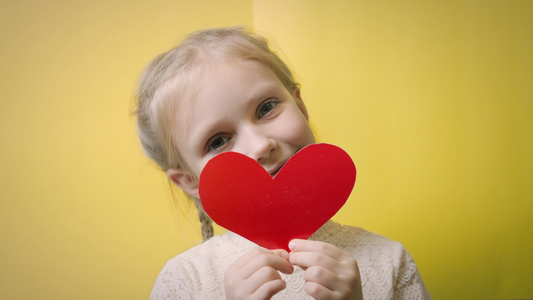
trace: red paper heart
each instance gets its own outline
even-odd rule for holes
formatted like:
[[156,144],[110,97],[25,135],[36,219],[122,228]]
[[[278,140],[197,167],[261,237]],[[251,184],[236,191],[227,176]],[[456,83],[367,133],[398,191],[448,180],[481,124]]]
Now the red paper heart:
[[314,144],[304,148],[291,157],[280,171],[274,178],[256,161],[244,155],[233,152],[226,152],[216,156],[207,163],[201,174],[199,184],[199,192],[204,210],[217,224],[250,240],[263,247],[271,249],[288,249],[288,242],[295,238],[307,239],[336,213],[346,202],[355,184],[356,172],[355,165],[347,153],[339,147],[327,144]]

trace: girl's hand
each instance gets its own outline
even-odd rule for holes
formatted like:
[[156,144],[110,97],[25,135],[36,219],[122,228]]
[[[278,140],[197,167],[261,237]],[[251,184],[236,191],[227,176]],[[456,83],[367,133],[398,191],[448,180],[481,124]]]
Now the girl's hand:
[[226,269],[224,278],[226,299],[270,299],[273,295],[286,288],[286,283],[282,280],[278,271],[287,274],[293,273],[294,267],[288,262],[289,254],[284,250],[269,250],[260,248],[256,248],[246,253],[240,257]]
[[362,288],[359,270],[356,260],[351,256],[334,246],[324,242],[305,240],[292,240],[288,246],[291,250],[289,262],[294,265],[300,266],[304,271],[304,278],[306,282],[304,288],[307,294],[316,299],[363,299],[362,294]]

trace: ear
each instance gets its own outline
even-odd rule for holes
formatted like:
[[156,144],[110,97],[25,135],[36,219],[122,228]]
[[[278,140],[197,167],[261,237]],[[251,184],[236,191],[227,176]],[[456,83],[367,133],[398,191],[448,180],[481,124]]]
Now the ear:
[[298,107],[307,120],[308,122],[309,120],[309,116],[305,105],[301,97],[301,93],[299,88],[296,88],[293,96],[295,102]]
[[178,168],[169,168],[166,173],[169,179],[177,186],[183,190],[191,196],[195,198],[199,198],[198,187],[198,181],[192,172],[188,171]]

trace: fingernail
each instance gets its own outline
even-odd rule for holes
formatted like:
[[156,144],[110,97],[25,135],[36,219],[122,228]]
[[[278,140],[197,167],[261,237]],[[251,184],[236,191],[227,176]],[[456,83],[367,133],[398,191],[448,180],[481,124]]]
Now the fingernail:
[[296,242],[293,240],[289,242],[289,246],[288,244],[290,250],[294,250],[296,246]]
[[281,255],[281,257],[287,260],[289,260],[290,256],[288,252],[286,251],[282,251],[280,255]]

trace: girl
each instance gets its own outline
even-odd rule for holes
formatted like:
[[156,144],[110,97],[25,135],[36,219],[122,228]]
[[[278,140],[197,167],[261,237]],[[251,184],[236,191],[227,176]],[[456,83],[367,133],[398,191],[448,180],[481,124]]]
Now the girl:
[[198,178],[206,163],[217,154],[227,151],[235,151],[253,158],[273,176],[295,152],[316,142],[309,125],[309,117],[297,84],[288,68],[269,48],[265,40],[238,28],[224,28],[199,31],[190,36],[179,46],[157,57],[145,70],[139,85],[137,114],[140,139],[145,151],[166,173],[171,181],[190,195],[198,209],[204,242],[169,261],[158,276],[150,299],[298,299],[426,299],[430,298],[413,260],[401,244],[356,227],[342,226],[330,220],[308,240],[292,240],[289,245],[291,252],[264,249],[231,232],[214,238],[211,221],[202,208],[198,193]]

